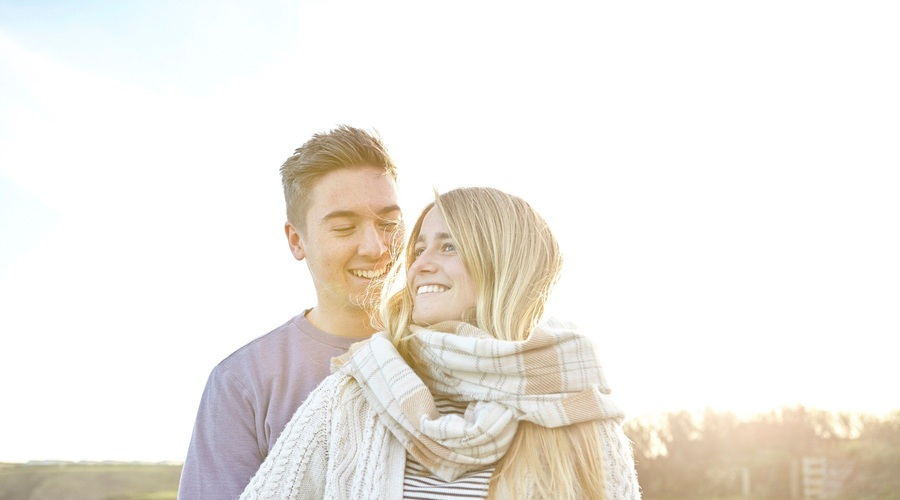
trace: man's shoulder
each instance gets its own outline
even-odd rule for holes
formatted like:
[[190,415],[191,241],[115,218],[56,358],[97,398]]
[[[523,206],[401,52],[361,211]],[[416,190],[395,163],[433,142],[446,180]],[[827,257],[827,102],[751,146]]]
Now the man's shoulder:
[[217,365],[216,369],[227,369],[238,365],[242,365],[249,361],[268,358],[272,353],[283,353],[285,348],[291,344],[302,343],[308,340],[308,336],[303,327],[306,323],[303,319],[303,313],[296,316],[265,334],[255,338],[237,349],[227,356]]
[[318,329],[306,320],[306,310],[267,333],[254,339],[231,353],[213,369],[213,377],[227,374],[243,379],[250,373],[257,375],[276,373],[285,374],[301,369],[309,370],[311,366],[321,367],[327,375],[330,359],[347,351],[354,340],[335,336]]

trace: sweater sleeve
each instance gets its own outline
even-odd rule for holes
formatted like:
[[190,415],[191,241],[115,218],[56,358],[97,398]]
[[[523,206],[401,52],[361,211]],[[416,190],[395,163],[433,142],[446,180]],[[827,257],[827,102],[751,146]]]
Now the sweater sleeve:
[[237,497],[262,462],[263,456],[257,436],[254,404],[248,390],[230,374],[217,368],[211,372],[202,396],[187,455],[184,463],[179,486],[178,500],[233,499]]
[[605,421],[600,424],[601,448],[603,455],[605,498],[619,500],[640,500],[641,494],[636,472],[632,444],[630,440],[625,434],[620,420],[615,419]]
[[335,402],[341,388],[346,382],[346,377],[333,375],[327,378],[315,389],[298,409],[282,432],[272,449],[240,496],[241,500],[259,499],[308,500],[320,499],[324,496],[328,466],[329,433]]

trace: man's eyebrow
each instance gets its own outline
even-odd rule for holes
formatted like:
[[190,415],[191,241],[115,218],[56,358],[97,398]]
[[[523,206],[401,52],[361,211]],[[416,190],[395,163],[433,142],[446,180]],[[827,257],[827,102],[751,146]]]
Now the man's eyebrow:
[[377,215],[382,216],[389,214],[393,212],[400,212],[401,208],[397,205],[392,205],[382,208],[379,212],[378,210]]
[[[350,210],[338,210],[327,213],[321,220],[325,221],[337,218],[351,218],[360,217],[365,216],[358,212]],[[400,207],[397,205],[391,205],[382,208],[374,214],[381,217],[391,213],[400,211]]]

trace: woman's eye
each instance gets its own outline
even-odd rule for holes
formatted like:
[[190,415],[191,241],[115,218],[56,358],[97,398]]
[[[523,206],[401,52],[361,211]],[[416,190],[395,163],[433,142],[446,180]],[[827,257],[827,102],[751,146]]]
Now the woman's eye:
[[417,247],[419,248],[415,248],[413,254],[416,258],[417,257],[421,256],[424,251],[424,247]]
[[356,228],[353,226],[341,226],[333,228],[334,231],[341,233],[348,233],[354,230]]
[[447,252],[452,252],[456,251],[456,246],[452,243],[445,243],[442,247],[442,251]]

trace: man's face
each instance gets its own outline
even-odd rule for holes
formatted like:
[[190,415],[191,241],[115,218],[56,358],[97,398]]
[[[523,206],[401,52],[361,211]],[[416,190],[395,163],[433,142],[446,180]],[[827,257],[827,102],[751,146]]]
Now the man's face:
[[395,238],[403,238],[399,232],[401,213],[398,203],[395,182],[379,168],[367,166],[341,169],[329,173],[319,179],[312,189],[308,211],[305,217],[306,228],[301,232],[288,222],[286,230],[293,255],[299,260],[305,259],[315,284],[318,302],[317,307],[325,311],[337,312],[349,308],[366,308],[374,293],[377,299],[377,291],[366,291],[372,280],[385,274],[391,263],[391,251]]

